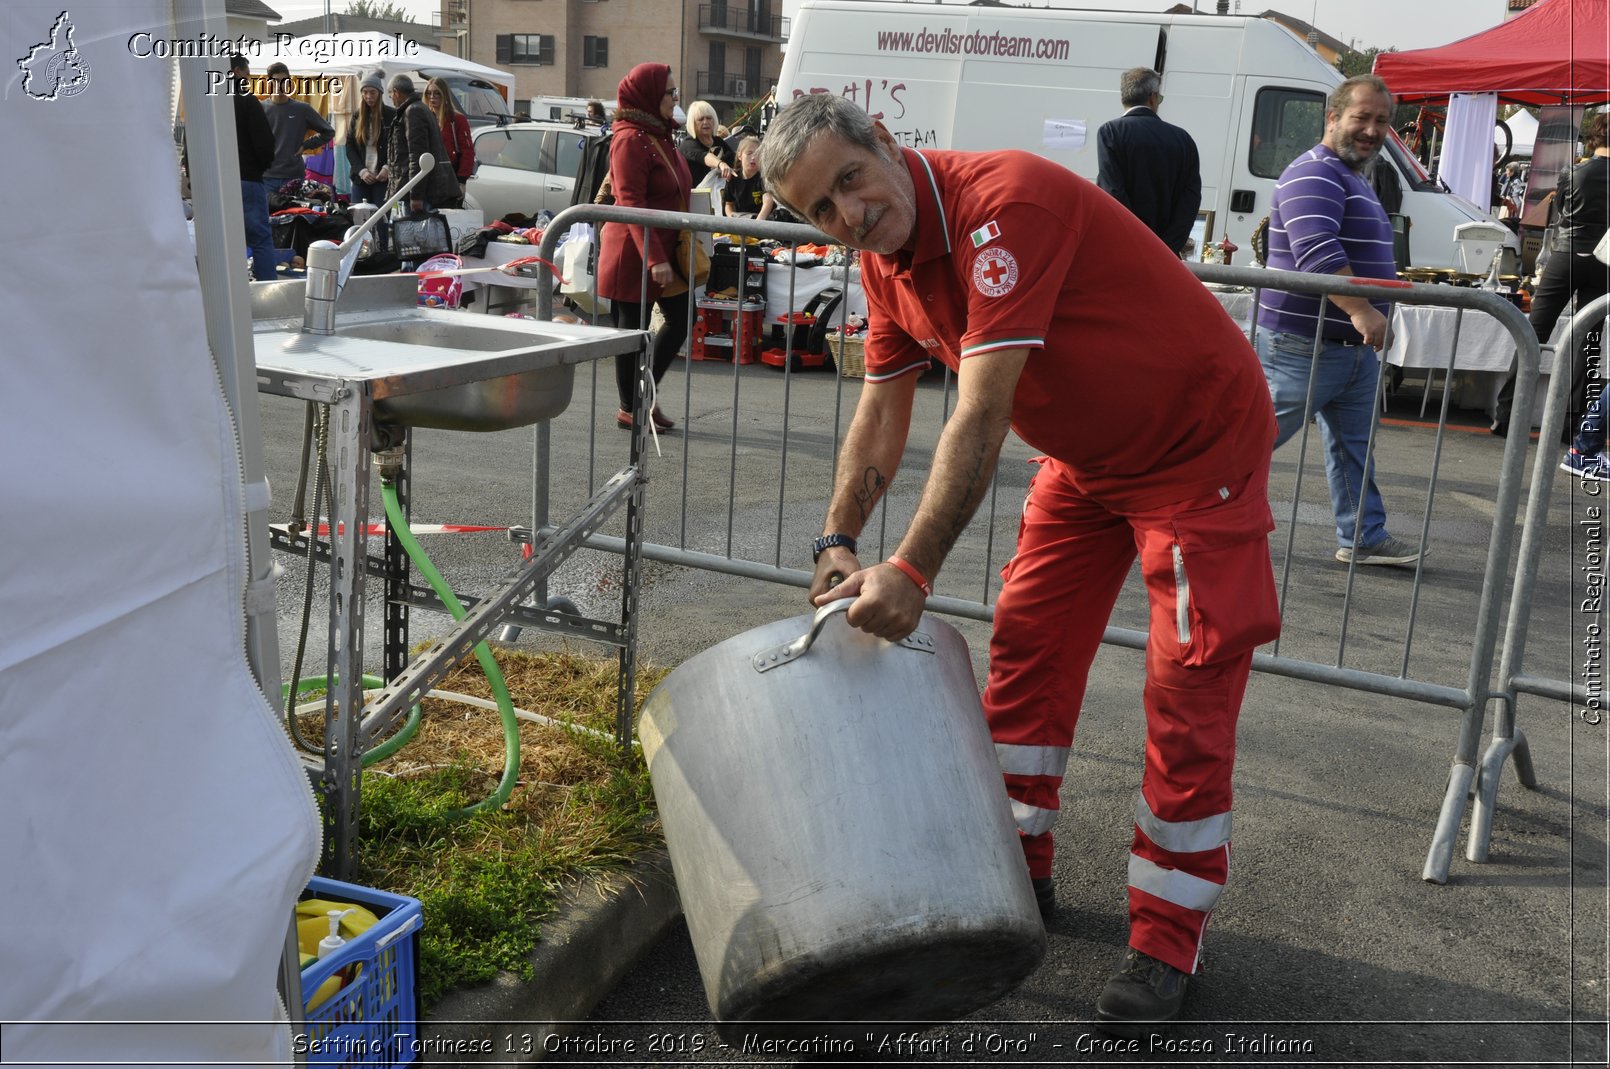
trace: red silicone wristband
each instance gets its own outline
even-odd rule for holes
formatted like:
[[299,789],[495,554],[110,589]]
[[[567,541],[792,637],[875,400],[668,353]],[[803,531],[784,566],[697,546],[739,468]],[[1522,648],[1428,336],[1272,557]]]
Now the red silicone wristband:
[[933,596],[932,586],[924,576],[912,565],[897,555],[891,555],[885,562],[894,566],[907,576],[921,591],[925,597]]

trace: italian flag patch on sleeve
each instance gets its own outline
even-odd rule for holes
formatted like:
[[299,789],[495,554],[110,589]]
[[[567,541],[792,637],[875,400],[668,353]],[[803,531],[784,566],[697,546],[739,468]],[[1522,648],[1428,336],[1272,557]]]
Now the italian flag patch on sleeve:
[[972,233],[970,237],[975,248],[983,247],[987,243],[998,238],[1000,234],[1000,229],[995,221],[991,220],[982,227]]

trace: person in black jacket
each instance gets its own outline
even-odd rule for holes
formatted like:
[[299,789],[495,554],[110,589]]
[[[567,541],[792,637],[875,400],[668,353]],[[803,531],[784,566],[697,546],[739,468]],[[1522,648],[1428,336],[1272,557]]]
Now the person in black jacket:
[[1187,131],[1161,120],[1156,112],[1162,100],[1159,75],[1146,67],[1125,71],[1120,80],[1120,99],[1126,110],[1122,116],[1106,123],[1097,131],[1098,185],[1125,206],[1178,255],[1184,249],[1197,216],[1201,198],[1201,181],[1198,149]]
[[251,92],[248,61],[239,53],[230,56],[230,76],[227,82],[227,89],[234,106],[246,247],[251,257],[252,278],[259,281],[274,281],[277,277],[277,258],[273,241],[268,202],[269,191],[264,179],[264,172],[273,162],[275,154],[274,137],[261,103]]
[[430,208],[454,208],[462,203],[456,176],[448,159],[438,123],[422,99],[408,75],[399,73],[392,77],[388,85],[395,111],[388,132],[388,196],[393,195],[418,172],[420,156],[428,151],[435,160],[434,172],[413,188],[409,194],[411,210],[420,211]]
[[[1550,254],[1533,294],[1529,319],[1540,345],[1546,344],[1567,304],[1574,298],[1577,310],[1610,291],[1610,266],[1596,259],[1592,251],[1610,226],[1610,147],[1607,143],[1607,115],[1601,112],[1590,122],[1583,143],[1589,158],[1560,174],[1550,209],[1557,214],[1550,244]],[[1589,376],[1585,348],[1573,354],[1566,433],[1583,418],[1588,400],[1599,397],[1603,377],[1597,366]],[[1506,435],[1513,402],[1513,370],[1497,397],[1492,433]],[[1556,353],[1556,374],[1564,367]]]

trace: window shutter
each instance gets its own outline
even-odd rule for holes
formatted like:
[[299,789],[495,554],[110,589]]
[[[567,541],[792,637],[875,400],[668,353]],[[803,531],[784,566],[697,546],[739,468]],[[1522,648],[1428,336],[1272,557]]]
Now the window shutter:
[[498,34],[496,38],[496,61],[500,63],[508,63],[512,61],[513,43],[511,34]]

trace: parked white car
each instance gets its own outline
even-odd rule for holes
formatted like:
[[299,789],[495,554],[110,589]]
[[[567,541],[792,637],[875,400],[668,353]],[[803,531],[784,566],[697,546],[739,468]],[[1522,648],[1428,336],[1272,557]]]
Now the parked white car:
[[533,217],[542,209],[556,214],[570,205],[586,139],[600,137],[598,126],[578,127],[571,124],[546,121],[534,121],[478,130],[474,140],[478,168],[467,184],[466,206],[480,209],[488,222],[513,214]]
[[495,85],[485,80],[457,71],[438,68],[421,68],[407,72],[414,82],[416,90],[423,94],[427,82],[434,77],[438,77],[448,84],[458,111],[465,115],[472,128],[506,125],[515,121],[509,106]]

